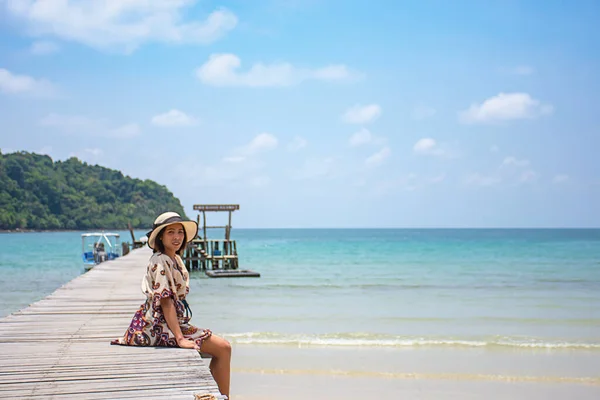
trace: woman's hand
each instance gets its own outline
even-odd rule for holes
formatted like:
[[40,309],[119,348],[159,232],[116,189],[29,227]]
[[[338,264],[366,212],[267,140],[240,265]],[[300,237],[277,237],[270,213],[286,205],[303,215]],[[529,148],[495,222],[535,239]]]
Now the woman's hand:
[[169,298],[162,298],[160,301],[161,307],[163,311],[167,325],[174,335],[178,346],[182,348],[194,349],[199,350],[199,346],[195,342],[184,337],[181,330],[177,316],[175,307],[172,298],[168,297]]
[[185,338],[179,338],[181,339],[177,339],[177,343],[180,348],[185,348],[198,350],[200,349],[198,345],[195,342],[195,341]]

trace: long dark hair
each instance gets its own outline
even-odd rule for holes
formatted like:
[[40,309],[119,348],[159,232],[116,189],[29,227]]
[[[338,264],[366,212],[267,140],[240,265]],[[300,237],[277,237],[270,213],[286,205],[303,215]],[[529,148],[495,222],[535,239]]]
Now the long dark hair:
[[[163,231],[169,226],[165,226],[167,227],[162,228],[156,236],[155,240],[154,249],[154,253],[161,252],[159,253],[164,253],[165,249],[165,247],[162,241],[162,237]],[[187,244],[187,235],[184,228],[184,238],[180,247],[177,251],[176,249],[176,254],[181,255],[182,251],[186,248]]]

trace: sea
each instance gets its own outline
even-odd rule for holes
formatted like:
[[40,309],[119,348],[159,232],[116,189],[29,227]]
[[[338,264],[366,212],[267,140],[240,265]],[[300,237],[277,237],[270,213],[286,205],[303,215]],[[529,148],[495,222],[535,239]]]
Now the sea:
[[[241,268],[260,272],[261,278],[212,279],[197,271],[191,272],[191,286],[188,300],[193,311],[193,323],[225,337],[237,345],[349,348],[387,348],[448,347],[559,350],[600,352],[600,229],[236,229],[231,233],[237,244]],[[78,275],[83,274],[81,232],[0,233],[0,318],[41,299]],[[129,232],[121,231],[122,240],[130,241]]]

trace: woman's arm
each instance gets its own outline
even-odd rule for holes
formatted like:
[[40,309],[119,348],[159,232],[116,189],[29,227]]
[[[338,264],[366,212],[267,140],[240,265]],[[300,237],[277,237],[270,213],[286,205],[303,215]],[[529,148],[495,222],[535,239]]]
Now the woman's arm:
[[185,338],[182,333],[181,330],[172,298],[168,297],[160,300],[161,307],[166,321],[169,328],[173,333],[179,347],[199,350],[198,346],[195,342]]

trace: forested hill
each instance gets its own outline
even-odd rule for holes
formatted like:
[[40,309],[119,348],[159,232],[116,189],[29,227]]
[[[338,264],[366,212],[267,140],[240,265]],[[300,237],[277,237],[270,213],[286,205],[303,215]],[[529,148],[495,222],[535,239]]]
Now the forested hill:
[[90,165],[75,158],[55,162],[48,156],[25,152],[4,154],[0,153],[0,230],[28,229],[33,230],[48,230],[127,229],[128,221],[136,228],[150,228],[156,216],[165,211],[174,211],[185,217],[181,203],[167,188],[152,181],[135,179],[125,176],[121,172],[94,165]]

